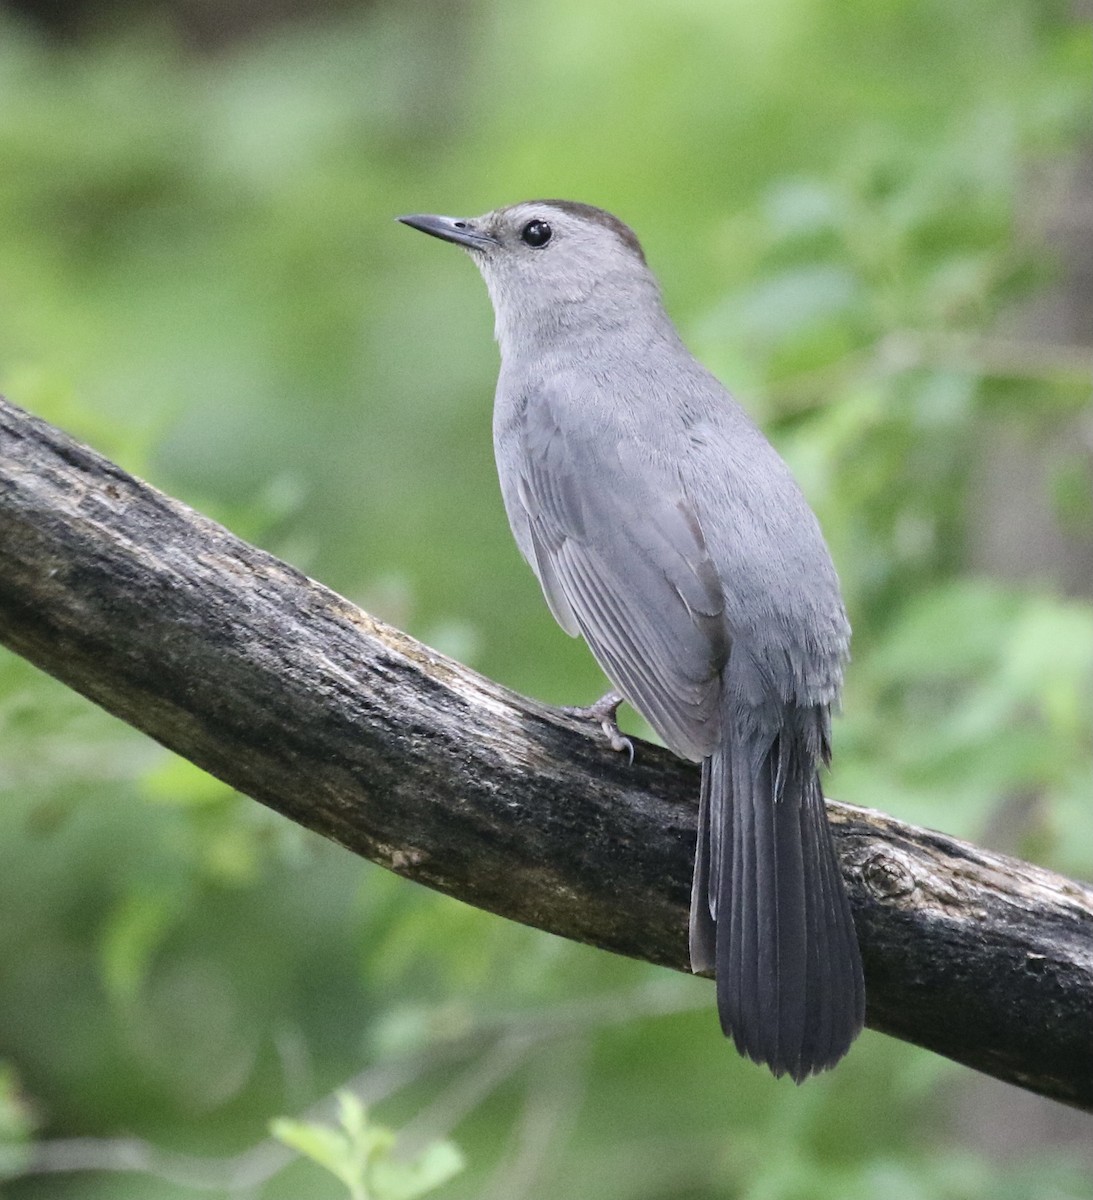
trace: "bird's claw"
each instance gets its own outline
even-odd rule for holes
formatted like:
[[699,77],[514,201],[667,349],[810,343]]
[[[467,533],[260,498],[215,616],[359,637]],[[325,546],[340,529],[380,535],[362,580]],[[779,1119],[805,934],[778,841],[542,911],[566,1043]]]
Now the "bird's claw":
[[588,707],[564,707],[562,711],[581,720],[589,720],[597,722],[602,730],[611,749],[616,752],[627,752],[628,762],[632,766],[634,759],[634,749],[632,741],[619,730],[616,718],[617,710],[625,699],[621,694],[611,691]]

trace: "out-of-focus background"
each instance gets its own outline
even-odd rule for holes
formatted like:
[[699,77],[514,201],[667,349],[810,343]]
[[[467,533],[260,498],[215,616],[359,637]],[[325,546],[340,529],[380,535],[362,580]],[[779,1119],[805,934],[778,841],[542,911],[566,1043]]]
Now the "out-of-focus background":
[[[554,702],[589,702],[603,686],[589,655],[555,628],[506,527],[492,466],[490,411],[496,363],[486,291],[464,254],[392,223],[406,210],[472,214],[526,197],[558,195],[603,205],[635,225],[685,338],[771,432],[820,514],[843,580],[856,636],[829,791],[1089,879],[1093,873],[1093,194],[1088,7],[1045,0],[557,0],[548,6],[502,1],[8,0],[0,5],[0,391],[407,630],[518,690]],[[718,1033],[710,986],[519,928],[393,878],[302,832],[179,761],[6,652],[0,652],[0,1179],[11,1200],[217,1196],[588,1200],[1093,1198],[1093,1128],[1088,1119],[868,1031],[838,1071],[798,1088],[738,1059]],[[417,1174],[393,1162],[378,1124],[400,1131]]]

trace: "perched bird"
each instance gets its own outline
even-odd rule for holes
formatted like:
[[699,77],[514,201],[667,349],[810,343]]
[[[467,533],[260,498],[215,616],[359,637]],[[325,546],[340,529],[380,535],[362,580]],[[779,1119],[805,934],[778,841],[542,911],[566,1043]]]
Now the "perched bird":
[[399,218],[404,224],[467,249],[484,277],[494,308],[501,363],[494,410],[494,443],[503,499],[519,549],[537,576],[552,614],[567,633],[583,637],[609,679],[674,752],[703,766],[690,920],[690,956],[695,972],[714,972],[720,1023],[742,1054],[798,1081],[839,1061],[864,1024],[864,982],[854,925],[829,828],[817,769],[830,758],[830,712],[838,697],[850,635],[837,577],[817,521],[782,459],[719,381],[690,355],[664,309],[658,286],[632,229],[604,210],[565,200],[523,202],[471,219],[416,214]]

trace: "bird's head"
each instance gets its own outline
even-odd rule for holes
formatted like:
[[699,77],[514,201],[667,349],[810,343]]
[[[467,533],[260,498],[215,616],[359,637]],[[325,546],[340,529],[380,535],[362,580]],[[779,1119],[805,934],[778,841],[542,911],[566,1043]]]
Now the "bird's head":
[[520,202],[471,219],[429,215],[412,215],[399,218],[404,224],[467,249],[485,279],[496,314],[498,339],[504,348],[506,341],[532,331],[539,336],[553,331],[622,324],[648,306],[650,298],[659,311],[659,291],[634,232],[625,224],[607,211],[585,204],[557,199]]

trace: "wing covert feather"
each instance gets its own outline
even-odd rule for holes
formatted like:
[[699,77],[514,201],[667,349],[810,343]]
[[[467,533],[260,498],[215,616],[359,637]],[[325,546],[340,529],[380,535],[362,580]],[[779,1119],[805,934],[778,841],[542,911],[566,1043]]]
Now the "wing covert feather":
[[727,645],[720,584],[678,474],[665,464],[629,462],[639,444],[601,427],[594,439],[578,441],[565,435],[550,397],[537,393],[524,411],[524,448],[516,490],[530,534],[535,569],[553,615],[568,632],[580,632],[610,679],[676,752],[697,761],[711,753],[718,734],[717,710]]

